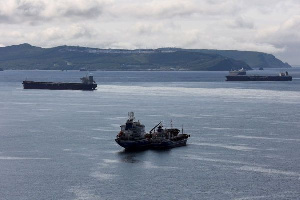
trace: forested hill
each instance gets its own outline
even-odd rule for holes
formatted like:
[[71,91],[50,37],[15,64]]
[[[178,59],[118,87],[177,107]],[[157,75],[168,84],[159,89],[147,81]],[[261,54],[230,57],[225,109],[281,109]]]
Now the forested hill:
[[200,49],[198,50],[186,50],[188,51],[206,53],[217,54],[230,58],[243,61],[247,63],[251,68],[261,68],[259,67],[268,68],[289,68],[292,66],[287,63],[285,63],[275,57],[274,55],[260,52],[251,51],[247,51],[227,50],[216,50]]
[[[0,68],[6,69],[20,69],[24,70],[29,69],[58,70],[70,70],[84,68],[91,70],[153,70],[174,70],[213,71],[227,71],[233,69],[241,69],[239,68],[250,69],[257,66],[268,67],[277,67],[282,65],[282,67],[289,67],[289,65],[283,63],[270,54],[252,52],[251,56],[247,56],[249,52],[233,51],[232,52],[213,50],[194,50],[171,48],[149,49],[138,49],[134,50],[118,49],[102,49],[72,46],[61,46],[50,48],[44,48],[32,46],[28,44],[8,46],[0,48]],[[234,57],[234,52],[240,55]],[[277,65],[271,65],[275,63]]]

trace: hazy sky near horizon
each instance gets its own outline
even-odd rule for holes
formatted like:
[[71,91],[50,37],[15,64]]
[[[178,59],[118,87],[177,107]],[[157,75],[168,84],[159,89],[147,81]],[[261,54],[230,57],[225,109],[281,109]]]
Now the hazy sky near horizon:
[[70,45],[103,48],[127,48],[131,49],[142,48],[175,47],[204,49],[230,49],[258,51],[270,53],[291,64],[300,64],[299,50],[300,46],[300,0],[0,0],[0,46],[6,46],[23,43],[29,43],[36,46],[49,47],[64,45]]

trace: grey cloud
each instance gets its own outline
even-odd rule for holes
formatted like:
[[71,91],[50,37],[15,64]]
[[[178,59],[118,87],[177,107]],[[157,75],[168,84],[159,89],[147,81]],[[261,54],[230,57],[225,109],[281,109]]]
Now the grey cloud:
[[138,1],[134,1],[129,4],[125,4],[115,5],[108,10],[112,16],[126,18],[132,18],[155,19],[161,19],[184,18],[195,17],[200,15],[215,16],[231,15],[238,12],[240,7],[238,3],[237,5],[234,0],[220,1],[216,2],[214,1],[200,0],[202,1],[192,0],[185,1],[179,0],[165,0],[163,1],[156,0],[152,1],[148,1],[144,2]]
[[76,26],[72,26],[71,30],[73,33],[71,37],[74,39],[84,38],[85,39],[89,39],[96,35],[96,33],[94,33],[91,29],[84,26],[74,25]]
[[296,55],[298,52],[300,48],[300,34],[298,30],[300,29],[300,15],[297,15],[290,18],[277,26],[276,26],[269,30],[267,29],[262,29],[260,34],[258,38],[260,42],[261,41],[264,41],[274,45],[275,47],[280,48],[285,50],[283,51],[275,52],[275,55],[284,60],[288,60],[291,64],[296,64],[300,63],[300,61],[297,55]]
[[[100,0],[96,1],[86,0],[73,0],[75,1],[68,0],[64,1],[56,0],[51,1],[41,0],[6,0],[10,3],[4,4],[0,2],[0,23],[9,24],[20,24],[24,23],[31,24],[37,24],[45,22],[54,21],[60,22],[66,20],[74,20],[75,17],[77,21],[82,20],[98,18],[103,12],[103,11],[108,4],[108,0]],[[5,11],[9,9],[9,12]]]
[[84,25],[80,24],[73,24],[66,27],[53,27],[43,30],[35,34],[40,35],[40,39],[48,41],[52,41],[71,40],[75,40],[82,39],[86,40],[90,39],[93,35],[95,35],[92,30]]
[[75,8],[75,7],[67,9],[64,13],[64,16],[69,17],[80,17],[91,18],[95,18],[101,15],[102,11],[102,7],[100,6],[96,6],[98,7],[93,7],[86,9],[82,10],[82,9]]
[[197,9],[191,2],[187,1],[180,1],[176,0],[172,1],[169,0],[165,1],[153,1],[144,3],[142,2],[134,2],[130,4],[126,4],[114,5],[110,10],[110,14],[115,17],[118,18],[125,18],[162,18],[170,18],[178,16],[190,16],[196,13]]
[[263,29],[261,30],[262,34],[259,37],[259,39],[264,41],[268,41],[277,45],[289,44],[300,43],[300,34],[298,30],[300,29],[300,15],[298,15],[290,18],[272,29],[268,30]]
[[242,17],[237,17],[233,22],[228,25],[233,28],[238,28],[238,29],[242,28],[243,30],[243,28],[248,29],[253,29],[254,27],[254,23],[251,21]]
[[299,56],[300,43],[296,43],[294,44],[289,44],[286,50],[281,52],[275,53],[275,56],[285,61],[287,61],[292,65],[299,65],[300,61]]
[[67,7],[61,8],[60,7],[62,15],[66,17],[76,17],[92,19],[99,17],[100,15],[104,13],[110,3],[106,0],[90,1],[92,0],[86,1],[79,0],[79,3],[76,4],[70,3]]
[[20,1],[16,9],[17,12],[21,14],[20,15],[24,16],[33,17],[40,17],[42,13],[45,9],[45,3],[40,1],[33,2],[27,1]]
[[135,25],[135,30],[138,34],[143,35],[148,35],[159,33],[164,29],[166,28],[166,25],[162,23],[144,23],[146,22],[142,23],[140,22]]
[[9,17],[6,15],[0,13],[0,23],[6,23],[10,22],[10,17]]

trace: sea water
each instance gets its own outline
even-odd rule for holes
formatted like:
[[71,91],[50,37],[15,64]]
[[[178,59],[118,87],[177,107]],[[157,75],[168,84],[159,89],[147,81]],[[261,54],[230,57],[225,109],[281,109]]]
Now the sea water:
[[[83,199],[87,200],[94,199],[128,200],[137,199],[237,199],[300,199],[300,69],[288,69],[293,78],[293,82],[225,82],[226,72],[104,72],[96,71],[91,73],[98,84],[97,91],[24,90],[21,84],[23,80],[66,82],[75,82],[89,73],[76,71],[0,71],[0,199],[20,199],[24,200],[43,199]],[[135,118],[145,125],[148,132],[159,122],[163,121],[165,127],[170,127],[171,119],[174,126],[191,135],[186,146],[163,151],[150,150],[137,152],[125,152],[114,140],[120,129],[120,125],[124,124],[130,111],[135,112]],[[267,74],[274,75],[280,70],[273,69],[262,71],[250,71],[251,74]]]

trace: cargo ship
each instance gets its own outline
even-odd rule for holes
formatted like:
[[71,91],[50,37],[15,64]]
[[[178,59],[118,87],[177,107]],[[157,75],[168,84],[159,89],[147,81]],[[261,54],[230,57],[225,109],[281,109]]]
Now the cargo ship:
[[81,79],[81,83],[71,83],[53,82],[44,82],[26,81],[28,80],[23,81],[23,88],[26,89],[41,89],[60,90],[95,90],[97,86],[97,85],[93,79],[93,76],[87,76],[85,77],[79,79]]
[[[138,121],[133,121],[135,120],[133,111],[128,114],[129,117],[125,125],[121,125],[121,130],[117,136],[115,140],[118,144],[127,150],[153,149],[167,149],[186,145],[188,137],[191,135],[181,133],[179,135],[180,130],[172,127],[168,129],[163,129],[163,126],[161,122],[159,123],[147,133],[145,131],[145,126]],[[183,133],[183,128],[182,131]]]
[[234,71],[230,71],[228,76],[226,76],[226,81],[292,81],[292,76],[289,75],[288,72],[283,73],[279,73],[279,75],[277,76],[258,75],[246,75],[246,72],[243,72],[243,74],[239,74],[239,73]]

